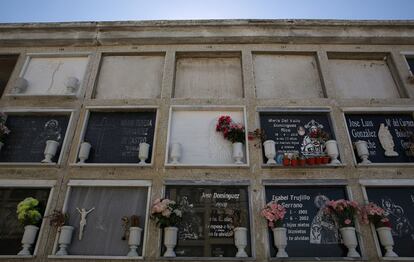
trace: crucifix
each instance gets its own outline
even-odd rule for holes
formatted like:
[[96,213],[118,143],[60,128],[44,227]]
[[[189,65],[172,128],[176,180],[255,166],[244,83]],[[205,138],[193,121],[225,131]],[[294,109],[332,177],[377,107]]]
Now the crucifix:
[[80,221],[79,237],[79,240],[82,240],[84,228],[86,225],[86,216],[96,208],[94,206],[93,208],[87,211],[86,210],[85,208],[80,209],[78,208],[75,209],[80,213],[81,218]]

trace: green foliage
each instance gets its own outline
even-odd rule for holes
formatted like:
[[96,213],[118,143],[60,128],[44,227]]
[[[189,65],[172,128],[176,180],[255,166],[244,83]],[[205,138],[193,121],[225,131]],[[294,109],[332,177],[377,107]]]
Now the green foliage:
[[36,199],[32,197],[28,197],[22,201],[17,205],[17,209],[16,213],[17,213],[18,220],[21,224],[25,226],[28,225],[36,225],[41,221],[42,217],[42,216],[39,210],[39,201]]

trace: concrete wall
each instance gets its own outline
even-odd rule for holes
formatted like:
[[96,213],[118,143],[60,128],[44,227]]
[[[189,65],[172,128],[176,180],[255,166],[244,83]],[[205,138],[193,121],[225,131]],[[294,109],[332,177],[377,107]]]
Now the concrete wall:
[[102,59],[100,71],[95,93],[95,98],[100,99],[114,99],[137,98],[159,98],[161,89],[161,85],[164,62],[164,55],[146,55],[142,56],[132,55],[127,56],[105,55]]
[[[346,183],[354,199],[363,204],[364,198],[359,179],[367,179],[377,181],[387,179],[395,181],[402,179],[413,183],[413,166],[403,164],[363,167],[355,166],[352,150],[342,112],[347,109],[397,112],[404,110],[414,112],[414,85],[407,80],[409,74],[402,52],[414,53],[414,23],[402,22],[396,24],[375,22],[293,22],[267,23],[235,21],[202,25],[192,21],[182,25],[152,22],[126,25],[116,23],[101,25],[90,23],[86,25],[11,25],[3,27],[0,33],[0,54],[20,54],[13,74],[0,101],[1,108],[6,111],[25,111],[56,108],[73,110],[72,126],[68,129],[66,149],[61,152],[62,160],[60,166],[18,165],[0,165],[0,181],[17,180],[33,186],[37,180],[43,179],[56,181],[50,205],[51,210],[63,208],[69,179],[94,180],[146,180],[152,183],[150,201],[163,196],[166,183],[171,180],[192,183],[214,182],[218,184],[248,181],[251,204],[253,261],[269,261],[269,245],[266,221],[258,214],[265,203],[263,180],[271,180],[277,183],[289,180],[297,186],[313,181],[329,184]],[[250,166],[244,167],[186,167],[178,168],[165,166],[170,108],[176,105],[196,106],[201,105],[242,106],[246,108],[246,130],[253,130],[259,127],[258,108],[329,108],[343,166],[338,167],[296,168],[270,168],[262,166],[263,158],[261,149],[254,146],[257,141],[248,141]],[[157,107],[157,126],[153,165],[148,167],[89,166],[85,167],[74,166],[88,107],[123,108],[135,107]],[[85,86],[77,98],[58,97],[9,97],[13,84],[23,67],[27,53],[46,53],[61,55],[90,52],[91,62],[85,71]],[[359,96],[351,99],[344,98],[336,83],[338,76],[331,68],[331,63],[328,57],[329,52],[359,53],[364,52],[386,53],[396,70],[390,70],[400,89],[407,95],[403,99],[393,93],[381,93],[383,98],[377,98],[375,89],[372,97]],[[159,97],[139,98],[141,92],[120,96],[110,93],[99,95],[99,82],[104,76],[100,68],[102,53],[118,53],[120,57],[132,52],[154,54],[165,53],[161,79],[158,71],[154,70],[161,63],[158,57],[150,67],[157,75],[145,79],[161,81],[160,93]],[[313,89],[309,96],[302,96],[300,91],[306,88],[308,80],[282,71],[279,76],[289,75],[300,88],[296,90],[293,84],[287,83],[296,93],[281,94],[279,86],[274,85],[272,96],[267,99],[256,98],[255,88],[258,88],[255,55],[259,53],[277,53],[276,59],[264,57],[271,67],[282,64],[283,60],[293,64],[290,55],[295,52],[314,53],[319,65],[318,76],[327,95],[323,97]],[[216,63],[200,63],[201,58],[195,58],[195,71],[189,68],[180,72],[179,55],[186,52],[202,56],[207,52],[240,53],[240,59],[225,57],[232,62],[223,67]],[[46,258],[52,253],[57,231],[46,222],[38,241],[37,256],[27,261],[74,261],[70,259]],[[161,232],[151,221],[148,225],[145,252],[145,261],[160,261]],[[378,255],[374,235],[369,226],[361,225],[359,229],[362,241],[364,259],[368,261],[383,261]],[[315,70],[309,57],[301,55],[297,62],[300,74],[304,74],[315,79]],[[212,83],[223,83],[230,79],[228,88],[220,98],[218,89],[209,89]],[[197,78],[191,82],[193,72],[199,72],[197,65],[214,74]],[[227,75],[216,78],[221,70],[231,67],[231,77]],[[271,86],[272,82],[263,75],[264,82],[261,86]],[[127,82],[127,90],[131,90],[137,80],[133,83]],[[118,75],[118,80],[126,81],[124,75]],[[310,81],[312,89],[317,87],[316,82]],[[387,75],[386,71],[382,63],[381,72]],[[94,99],[94,87],[97,86],[97,95]],[[3,260],[16,261],[15,257]],[[194,258],[190,261],[206,261]],[[147,94],[148,89],[143,89],[142,93]],[[344,261],[340,258],[331,261]],[[133,76],[141,73],[131,72]],[[101,89],[111,88],[113,84]],[[184,62],[193,58],[184,58]]]
[[396,98],[400,97],[397,87],[385,60],[352,60],[330,59],[329,62],[329,67],[338,96],[344,98],[377,98],[381,99],[392,98]]
[[187,57],[185,58],[178,58],[176,66],[176,77],[174,93],[174,98],[239,98],[243,97],[243,88],[242,79],[241,62],[239,58],[205,58],[201,57],[195,58]]
[[280,97],[297,99],[304,98],[313,98],[324,97],[321,84],[321,80],[319,78],[319,70],[314,55],[288,55],[266,54],[254,54],[253,58],[254,66],[255,83],[257,98],[276,98]]

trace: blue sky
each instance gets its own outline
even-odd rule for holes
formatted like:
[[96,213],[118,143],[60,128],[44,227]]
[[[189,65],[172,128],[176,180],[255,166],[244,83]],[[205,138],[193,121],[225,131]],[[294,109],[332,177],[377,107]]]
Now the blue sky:
[[130,20],[156,20],[213,19],[326,19],[414,19],[414,0],[283,0],[208,0],[204,1],[199,0],[81,0],[0,0],[0,23],[25,22],[97,21]]

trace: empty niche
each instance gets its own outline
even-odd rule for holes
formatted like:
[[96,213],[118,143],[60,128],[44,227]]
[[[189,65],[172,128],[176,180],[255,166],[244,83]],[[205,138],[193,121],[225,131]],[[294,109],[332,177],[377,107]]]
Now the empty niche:
[[255,82],[257,98],[315,98],[324,97],[320,79],[319,76],[317,63],[315,57],[312,55],[272,54],[255,54],[253,57]]
[[164,63],[164,54],[155,54],[153,55],[105,55],[102,59],[98,82],[96,87],[95,98],[102,99],[113,99],[136,98],[159,98],[160,96]]
[[[232,143],[224,138],[222,133],[216,131],[216,125],[219,118],[224,115],[230,116],[233,122],[245,125],[243,109],[239,108],[226,110],[226,109],[211,110],[206,108],[201,110],[181,108],[173,108],[171,118],[167,153],[169,158],[168,163],[171,163],[171,145],[179,142],[181,150],[179,164],[186,165],[207,165],[211,166],[220,165],[235,165],[232,153]],[[243,145],[243,157],[242,162],[247,164],[246,145]]]
[[225,56],[217,57],[219,56],[206,57],[185,55],[178,58],[176,62],[176,72],[174,96],[176,98],[243,98],[243,91],[241,62],[240,57],[235,54],[225,54]]
[[[23,70],[19,76],[27,81],[27,86],[23,89],[13,89],[14,94],[27,95],[72,95],[76,94],[84,79],[85,74],[88,62],[88,56],[71,57],[67,56],[63,57],[29,56]],[[73,89],[68,88],[68,83],[73,83]]]
[[357,57],[353,54],[341,54],[339,55],[334,53],[329,55],[328,53],[330,74],[338,97],[343,98],[399,98],[400,96],[397,87],[387,63],[385,55],[366,57]]

